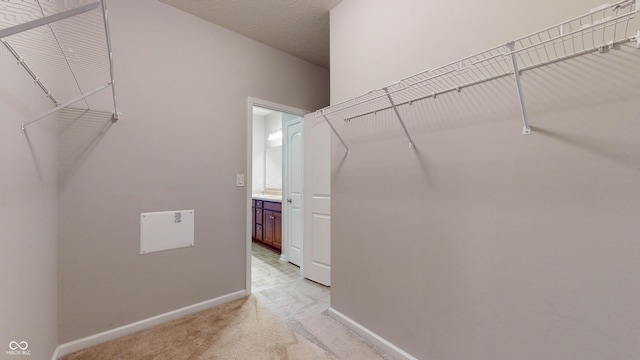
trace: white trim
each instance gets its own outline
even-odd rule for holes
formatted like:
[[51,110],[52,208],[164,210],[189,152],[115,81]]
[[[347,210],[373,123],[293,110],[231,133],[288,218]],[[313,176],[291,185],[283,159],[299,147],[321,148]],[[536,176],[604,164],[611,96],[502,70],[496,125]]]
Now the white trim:
[[328,310],[328,314],[333,318],[348,328],[372,343],[384,351],[396,358],[402,360],[419,360],[390,342],[343,314],[331,307]]
[[59,354],[60,346],[57,346],[52,356],[51,360],[59,360],[57,359],[61,356]]
[[[247,208],[246,213],[246,224],[245,228],[246,232],[246,268],[245,272],[246,276],[246,295],[251,295],[251,246],[252,242],[251,235],[252,218],[251,214],[252,194],[253,184],[252,165],[253,149],[252,145],[253,139],[253,107],[255,106],[270,109],[275,111],[287,113],[303,117],[310,112],[307,110],[291,107],[273,102],[252,97],[248,97],[247,106],[247,174],[245,183],[246,189],[246,204]],[[283,231],[282,248],[281,258],[287,259],[286,248],[287,240]],[[283,229],[285,224],[283,218]]]
[[57,357],[61,357],[85,348],[99,344],[111,340],[173,320],[205,310],[246,296],[246,291],[242,290],[233,293],[175,310],[146,319],[126,325],[100,333],[59,345],[54,353],[52,360],[57,360]]

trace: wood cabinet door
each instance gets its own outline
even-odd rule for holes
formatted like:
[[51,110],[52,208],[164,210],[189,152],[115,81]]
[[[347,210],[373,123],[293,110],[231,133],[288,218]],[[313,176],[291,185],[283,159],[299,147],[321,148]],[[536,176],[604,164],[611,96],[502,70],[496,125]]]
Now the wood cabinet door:
[[281,203],[256,201],[254,200],[255,206],[252,213],[253,221],[252,236],[253,240],[269,246],[274,249],[281,250],[282,248],[282,222]]
[[[251,211],[252,217],[252,239],[255,240],[256,238],[256,215],[256,210],[254,206]],[[255,203],[255,200],[252,201]]]
[[274,231],[273,242],[273,246],[278,249],[282,249],[282,214],[279,212],[274,212],[272,213],[273,217],[273,223],[274,223],[273,227]]
[[263,210],[259,208],[256,208],[255,211],[255,220],[256,224],[263,224]]
[[263,226],[264,231],[263,242],[268,245],[273,246],[274,244],[274,239],[275,231],[274,227],[275,223],[274,212],[270,210],[263,210],[264,217]]

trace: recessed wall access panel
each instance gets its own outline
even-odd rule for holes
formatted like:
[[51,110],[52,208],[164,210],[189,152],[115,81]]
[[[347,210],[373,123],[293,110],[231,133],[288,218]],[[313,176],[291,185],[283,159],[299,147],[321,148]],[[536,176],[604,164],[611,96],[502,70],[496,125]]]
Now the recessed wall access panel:
[[182,210],[180,211],[170,211],[141,213],[140,224],[140,255],[156,252],[194,246],[194,210]]

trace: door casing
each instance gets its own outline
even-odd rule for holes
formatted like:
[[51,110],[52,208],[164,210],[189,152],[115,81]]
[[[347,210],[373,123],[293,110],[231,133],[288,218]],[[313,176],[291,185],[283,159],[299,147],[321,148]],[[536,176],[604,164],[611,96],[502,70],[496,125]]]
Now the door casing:
[[[304,115],[311,111],[288,106],[265,100],[253,97],[248,97],[247,106],[247,164],[245,180],[246,198],[246,213],[245,218],[247,218],[245,232],[246,236],[246,276],[245,289],[247,295],[251,295],[251,245],[252,241],[251,236],[252,216],[251,218],[252,190],[253,187],[252,180],[253,129],[253,107],[255,106],[300,116],[304,119]],[[282,247],[284,251],[288,246],[288,240],[283,230]],[[284,223],[288,220],[283,219]],[[283,222],[283,229],[285,225]]]

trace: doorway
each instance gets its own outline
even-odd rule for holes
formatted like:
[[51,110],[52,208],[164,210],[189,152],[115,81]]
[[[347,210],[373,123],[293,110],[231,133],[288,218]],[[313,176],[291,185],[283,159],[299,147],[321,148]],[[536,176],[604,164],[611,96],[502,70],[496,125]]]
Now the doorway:
[[[307,111],[249,97],[248,108],[248,156],[247,197],[248,201],[247,230],[247,268],[246,285],[247,293],[255,292],[302,277],[300,266],[302,265],[302,168],[302,117]],[[298,169],[298,175],[290,169]]]

